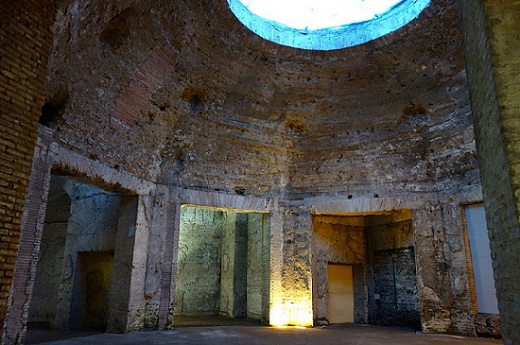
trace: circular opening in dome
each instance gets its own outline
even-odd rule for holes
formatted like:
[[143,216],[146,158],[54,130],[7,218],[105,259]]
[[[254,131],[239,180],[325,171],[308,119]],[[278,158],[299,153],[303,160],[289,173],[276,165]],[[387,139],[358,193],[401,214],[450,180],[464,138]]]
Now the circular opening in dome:
[[302,49],[319,50],[334,50],[361,44],[385,35],[405,25],[419,15],[422,10],[428,6],[430,0],[282,0],[228,0],[231,10],[244,25],[260,36],[276,43]]

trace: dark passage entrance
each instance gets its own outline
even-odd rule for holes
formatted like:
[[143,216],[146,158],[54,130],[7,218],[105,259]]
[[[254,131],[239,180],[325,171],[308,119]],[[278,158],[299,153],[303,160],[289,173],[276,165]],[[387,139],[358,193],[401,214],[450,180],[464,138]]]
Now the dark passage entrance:
[[32,298],[29,310],[28,328],[75,330],[90,330],[114,332],[124,332],[126,328],[135,233],[138,204],[138,197],[134,195],[127,195],[106,191],[78,181],[72,177],[51,176],[50,187],[46,212]]
[[112,274],[113,270],[114,254],[110,252],[80,252],[78,255],[78,266],[74,288],[73,299],[71,308],[77,312],[71,315],[71,324],[74,328],[96,330],[104,332],[107,326],[109,313],[109,295],[112,282]]
[[376,308],[376,318],[375,323],[382,325],[395,326],[393,325],[415,328],[420,328],[420,315],[418,310],[419,302],[417,294],[416,276],[414,250],[412,246],[408,248],[380,251],[375,251],[373,259],[374,297]]

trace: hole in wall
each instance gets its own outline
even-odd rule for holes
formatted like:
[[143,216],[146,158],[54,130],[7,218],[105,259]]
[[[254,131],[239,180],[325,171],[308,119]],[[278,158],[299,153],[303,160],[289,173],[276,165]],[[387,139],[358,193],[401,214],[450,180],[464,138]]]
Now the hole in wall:
[[238,195],[244,195],[246,191],[246,188],[242,186],[236,186],[234,189],[235,193]]
[[103,29],[99,36],[99,41],[106,44],[112,48],[117,48],[122,45],[125,41],[131,34],[131,26],[138,18],[138,13],[137,8],[131,7],[124,10],[119,14],[113,17],[107,24]]
[[290,119],[285,122],[285,127],[289,130],[294,133],[303,133],[309,131],[308,127],[306,123],[300,120],[296,119]]
[[45,126],[49,126],[51,124],[59,121],[63,115],[64,108],[69,98],[69,94],[67,89],[63,88],[55,92],[53,96],[42,106],[41,110],[41,114],[39,119],[39,123]]
[[194,87],[188,87],[183,90],[181,95],[181,99],[188,103],[190,106],[190,110],[193,114],[203,109],[205,92],[202,89]]
[[402,116],[406,118],[417,115],[424,114],[426,113],[426,109],[424,105],[411,102],[409,104],[404,107],[403,111]]

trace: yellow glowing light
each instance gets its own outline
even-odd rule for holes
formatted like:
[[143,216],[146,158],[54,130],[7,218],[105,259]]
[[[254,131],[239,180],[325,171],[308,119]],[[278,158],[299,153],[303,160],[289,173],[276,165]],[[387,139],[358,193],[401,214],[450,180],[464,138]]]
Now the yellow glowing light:
[[296,302],[286,302],[271,306],[270,319],[270,324],[277,327],[290,326],[313,327],[312,302],[309,298],[303,298]]

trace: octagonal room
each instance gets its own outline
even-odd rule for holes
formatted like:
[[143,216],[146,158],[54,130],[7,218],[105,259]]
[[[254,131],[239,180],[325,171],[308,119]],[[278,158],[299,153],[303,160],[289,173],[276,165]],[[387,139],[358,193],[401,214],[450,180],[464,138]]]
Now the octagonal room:
[[[242,0],[203,1],[29,0],[6,5],[11,16],[1,16],[0,94],[3,108],[0,132],[0,233],[2,237],[0,256],[2,344],[21,344],[32,329],[48,329],[124,333],[148,329],[166,329],[207,319],[258,325],[315,327],[349,323],[410,328],[417,332],[501,338],[506,344],[519,343],[518,272],[514,262],[520,245],[517,113],[519,98],[517,5],[450,0],[394,1],[374,14],[347,22],[333,22],[329,14],[323,27],[295,27],[252,13],[253,2]],[[332,13],[350,12],[348,6]]]

